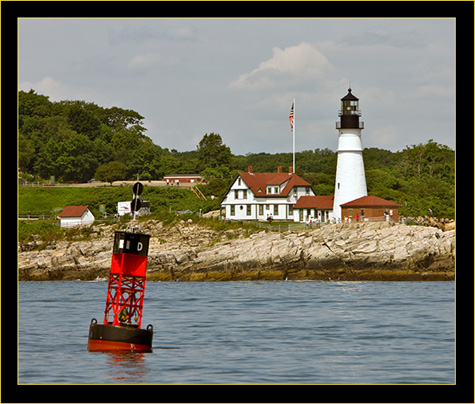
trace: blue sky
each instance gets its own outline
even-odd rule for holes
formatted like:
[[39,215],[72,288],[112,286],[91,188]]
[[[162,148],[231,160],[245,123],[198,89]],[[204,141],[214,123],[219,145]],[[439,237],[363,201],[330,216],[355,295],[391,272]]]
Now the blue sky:
[[340,100],[346,94],[350,80],[353,93],[359,98],[365,129],[362,136],[364,146],[400,150],[407,145],[424,143],[431,139],[454,148],[455,134],[455,19],[192,19],[152,19],[19,19],[19,88],[26,91],[31,88],[55,101],[65,99],[81,99],[106,107],[116,106],[137,111],[145,117],[146,134],[160,146],[181,151],[194,150],[205,133],[218,132],[234,154],[292,152],[292,140],[288,118],[292,97],[296,98],[296,151],[337,147],[337,132],[335,128]]

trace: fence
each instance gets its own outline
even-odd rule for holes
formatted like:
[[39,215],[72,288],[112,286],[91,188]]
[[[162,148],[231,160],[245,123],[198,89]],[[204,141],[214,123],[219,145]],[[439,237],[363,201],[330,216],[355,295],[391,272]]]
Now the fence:
[[[385,215],[387,216],[373,217],[364,217],[363,222],[384,222],[382,221],[394,222],[394,221],[391,216]],[[354,222],[356,222],[355,220]]]
[[[309,228],[305,223],[293,222],[274,222],[270,223],[260,222],[253,222],[256,227],[264,230],[278,232],[293,231],[304,230]],[[313,224],[310,228],[318,228],[324,224]]]
[[29,215],[19,215],[18,218],[20,220],[47,220],[56,219],[56,216],[54,215],[31,215],[27,214]]

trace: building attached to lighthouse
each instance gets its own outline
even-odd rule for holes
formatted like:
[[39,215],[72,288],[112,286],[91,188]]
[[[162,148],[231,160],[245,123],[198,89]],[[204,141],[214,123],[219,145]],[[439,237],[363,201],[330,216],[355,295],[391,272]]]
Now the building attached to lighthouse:
[[363,157],[363,150],[361,140],[361,132],[364,127],[364,123],[360,121],[359,99],[353,95],[350,87],[347,95],[341,99],[341,109],[339,113],[340,121],[336,123],[336,128],[339,132],[337,155],[337,164],[335,185],[333,211],[333,217],[338,221],[342,220],[341,211],[341,205],[362,197],[367,196],[367,190]]
[[228,220],[276,220],[312,223],[359,222],[382,221],[399,221],[398,204],[375,196],[367,196],[367,192],[361,135],[364,123],[360,121],[359,99],[353,95],[350,87],[347,95],[341,99],[340,121],[335,124],[339,134],[338,143],[336,177],[334,195],[317,195],[310,184],[294,173],[291,166],[288,173],[282,173],[282,168],[278,167],[277,173],[253,173],[252,167],[248,167],[248,173],[238,173],[221,202],[221,218]]

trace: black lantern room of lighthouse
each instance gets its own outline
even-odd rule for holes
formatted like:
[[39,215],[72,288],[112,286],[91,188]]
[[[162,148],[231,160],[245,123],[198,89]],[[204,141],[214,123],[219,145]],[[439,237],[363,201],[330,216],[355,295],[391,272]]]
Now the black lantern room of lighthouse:
[[340,121],[336,123],[336,129],[349,129],[353,128],[358,129],[364,129],[364,122],[360,121],[361,112],[359,109],[359,99],[352,94],[351,88],[349,88],[346,96],[341,99],[341,109],[339,112]]

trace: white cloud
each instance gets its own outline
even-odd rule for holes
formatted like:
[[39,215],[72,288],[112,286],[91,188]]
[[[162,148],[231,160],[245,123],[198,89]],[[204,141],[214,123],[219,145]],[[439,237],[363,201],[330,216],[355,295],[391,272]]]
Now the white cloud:
[[308,42],[303,42],[298,45],[285,48],[283,50],[277,47],[273,47],[273,56],[269,59],[260,63],[258,67],[250,72],[242,74],[236,79],[231,82],[230,87],[238,89],[261,89],[284,85],[314,78],[321,78],[324,74],[331,66],[326,57]]
[[145,69],[150,67],[156,64],[160,61],[160,57],[161,56],[156,53],[152,52],[148,52],[143,54],[138,54],[132,57],[128,64],[128,69]]
[[38,82],[23,81],[19,85],[19,90],[28,91],[31,89],[35,90],[37,93],[42,94],[49,96],[51,101],[57,101],[68,98],[69,86],[56,80],[52,76],[47,76]]
[[178,63],[178,59],[173,55],[168,54],[170,53],[159,53],[155,51],[147,51],[141,53],[135,54],[130,60],[127,65],[127,69],[133,71],[146,71],[146,70],[157,66],[164,67],[168,67],[176,65]]

